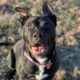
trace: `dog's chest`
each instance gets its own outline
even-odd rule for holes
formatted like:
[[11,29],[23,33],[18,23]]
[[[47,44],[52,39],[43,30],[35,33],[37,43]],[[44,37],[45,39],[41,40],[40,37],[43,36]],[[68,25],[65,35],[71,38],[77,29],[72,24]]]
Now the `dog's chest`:
[[42,58],[38,57],[36,58],[40,64],[38,67],[41,74],[44,73],[45,64],[45,60],[46,62],[47,58]]
[[45,67],[46,69],[45,60],[46,62],[47,58],[42,58],[38,57],[36,58],[40,64],[38,65],[39,73],[40,74],[36,75],[36,79],[39,80],[41,80],[48,76],[47,74],[43,74],[45,73]]

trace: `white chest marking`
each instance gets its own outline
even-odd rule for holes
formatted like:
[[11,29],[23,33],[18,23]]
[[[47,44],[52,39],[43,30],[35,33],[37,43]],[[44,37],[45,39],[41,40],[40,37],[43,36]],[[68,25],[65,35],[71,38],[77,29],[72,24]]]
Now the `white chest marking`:
[[44,64],[47,59],[48,58],[43,58],[37,57],[36,59],[38,60],[40,64],[41,64],[43,65],[39,65],[39,71],[40,71],[39,75],[36,75],[36,79],[39,80],[41,80],[47,77],[48,75],[49,74],[44,74],[45,70],[44,67],[45,69],[45,64]]
[[47,59],[47,58],[36,57],[36,58],[39,62],[40,64],[44,64]]

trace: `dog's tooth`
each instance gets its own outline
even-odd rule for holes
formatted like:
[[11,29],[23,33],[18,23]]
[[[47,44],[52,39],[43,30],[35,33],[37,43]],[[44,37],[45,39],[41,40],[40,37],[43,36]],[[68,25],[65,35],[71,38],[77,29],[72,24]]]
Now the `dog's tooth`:
[[42,47],[41,47],[38,49],[42,52],[44,52],[44,48]]

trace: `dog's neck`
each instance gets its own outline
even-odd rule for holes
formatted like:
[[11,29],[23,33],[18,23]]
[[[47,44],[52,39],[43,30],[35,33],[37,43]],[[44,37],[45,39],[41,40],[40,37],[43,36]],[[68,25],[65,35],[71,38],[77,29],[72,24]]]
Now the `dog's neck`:
[[48,53],[50,53],[45,57],[38,57],[34,58],[28,50],[24,49],[24,55],[29,61],[38,66],[41,65],[43,65],[44,63],[44,65],[50,61],[51,61],[54,56],[55,52],[55,45],[53,45],[53,46]]

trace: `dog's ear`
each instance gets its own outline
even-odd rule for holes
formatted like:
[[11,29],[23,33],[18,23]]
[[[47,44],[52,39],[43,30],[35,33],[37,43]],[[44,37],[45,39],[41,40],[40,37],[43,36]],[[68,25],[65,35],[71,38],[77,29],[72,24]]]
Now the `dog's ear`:
[[20,18],[19,19],[22,25],[24,25],[27,20],[29,17],[30,16],[28,12],[27,14],[27,10],[25,8],[19,7],[15,7],[15,9],[19,14]]
[[43,6],[43,14],[48,16],[54,23],[56,25],[57,22],[56,15],[52,13],[52,9],[51,8],[46,1],[45,3],[44,1]]

